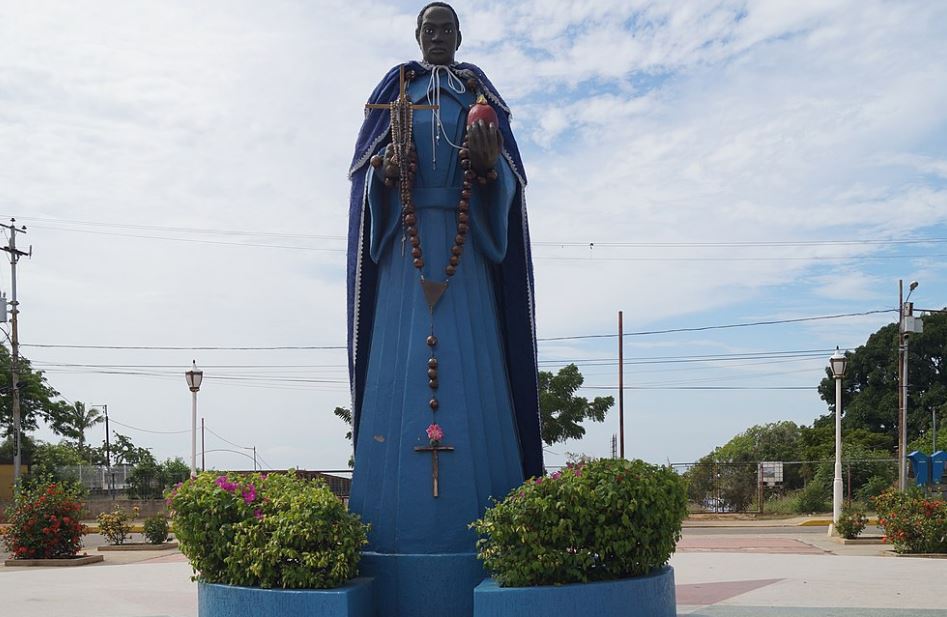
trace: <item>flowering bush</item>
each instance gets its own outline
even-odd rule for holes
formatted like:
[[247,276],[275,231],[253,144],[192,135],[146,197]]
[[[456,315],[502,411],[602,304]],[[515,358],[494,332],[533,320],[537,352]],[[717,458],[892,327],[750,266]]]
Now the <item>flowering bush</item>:
[[175,536],[194,569],[204,582],[268,588],[326,588],[339,586],[357,575],[357,566],[361,549],[366,543],[367,528],[328,488],[322,480],[300,480],[294,473],[240,476],[203,473],[172,490],[169,497]]
[[122,509],[116,506],[112,513],[100,513],[97,518],[99,532],[110,544],[117,545],[123,544],[131,532],[131,527],[127,513]]
[[50,559],[75,557],[80,548],[85,528],[79,521],[82,505],[75,490],[66,487],[59,483],[50,483],[21,488],[6,513],[9,528],[3,533],[4,544],[14,559]]
[[165,516],[158,514],[145,519],[143,526],[144,534],[150,544],[162,544],[168,540],[169,528],[168,522]]
[[835,527],[836,532],[843,537],[847,539],[853,539],[858,537],[864,530],[869,520],[861,509],[853,506],[846,506],[839,515],[839,519]]
[[670,468],[653,466],[638,460],[604,459],[571,467],[550,476],[529,480],[486,511],[484,517],[470,525],[482,536],[477,545],[480,558],[500,586],[553,585],[614,579],[644,575],[666,564],[680,537],[682,522],[687,513],[685,481]]
[[896,551],[908,553],[947,553],[947,502],[941,499],[926,498],[917,488],[903,493],[892,490],[886,491],[873,500],[879,519],[879,524],[883,527],[885,534],[885,541],[893,544]]

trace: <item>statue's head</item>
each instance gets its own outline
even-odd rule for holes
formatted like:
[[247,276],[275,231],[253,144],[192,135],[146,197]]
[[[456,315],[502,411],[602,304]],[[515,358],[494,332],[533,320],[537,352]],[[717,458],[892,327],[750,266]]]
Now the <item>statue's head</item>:
[[453,63],[455,54],[461,43],[461,35],[458,16],[454,10],[449,4],[442,2],[431,2],[420,11],[417,20],[416,38],[421,49],[423,60],[431,64],[440,65],[447,65]]

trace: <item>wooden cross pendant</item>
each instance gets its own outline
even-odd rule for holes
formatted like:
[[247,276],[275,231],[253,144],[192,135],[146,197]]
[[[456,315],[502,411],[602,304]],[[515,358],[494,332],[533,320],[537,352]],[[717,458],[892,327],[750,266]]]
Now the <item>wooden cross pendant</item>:
[[[400,67],[400,86],[399,95],[395,102],[396,102],[399,109],[411,112],[418,109],[423,110],[433,110],[438,109],[438,105],[417,105],[408,99],[406,92],[405,68],[403,64]],[[366,110],[371,109],[391,109],[391,103],[378,103],[374,104],[365,104]]]
[[432,456],[432,469],[433,491],[433,497],[437,498],[439,495],[439,482],[438,459],[439,452],[450,452],[454,451],[454,447],[437,445],[433,445],[429,446],[418,446],[413,449],[417,452],[430,452]]

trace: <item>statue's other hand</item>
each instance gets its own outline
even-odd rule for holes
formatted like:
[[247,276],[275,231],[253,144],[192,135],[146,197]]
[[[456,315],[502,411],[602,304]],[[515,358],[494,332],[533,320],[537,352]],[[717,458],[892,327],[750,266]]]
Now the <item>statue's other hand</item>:
[[487,124],[481,119],[468,127],[468,142],[469,156],[473,169],[479,174],[483,174],[494,167],[502,150],[503,142],[502,134],[494,123]]

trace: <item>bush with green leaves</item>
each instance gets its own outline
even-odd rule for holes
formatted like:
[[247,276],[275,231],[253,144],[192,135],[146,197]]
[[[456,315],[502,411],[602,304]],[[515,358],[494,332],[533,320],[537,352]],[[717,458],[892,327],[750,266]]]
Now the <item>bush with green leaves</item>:
[[169,526],[167,518],[162,513],[146,518],[143,524],[143,532],[149,543],[154,544],[162,544],[168,540],[169,530]]
[[885,541],[893,544],[896,551],[903,553],[947,553],[947,503],[942,499],[928,498],[917,487],[904,492],[889,490],[873,499],[880,523],[885,533]]
[[2,533],[3,543],[14,559],[53,559],[74,557],[80,549],[85,528],[79,521],[82,506],[77,493],[72,487],[55,482],[21,487],[6,512],[6,519],[9,525]]
[[799,491],[797,495],[796,510],[798,514],[808,514],[821,512],[825,512],[831,509],[828,490],[823,483],[813,480],[808,483],[805,487]]
[[119,507],[115,507],[111,513],[100,513],[97,518],[99,532],[110,544],[117,545],[122,545],[131,533],[131,526],[128,515],[124,510]]
[[304,480],[290,472],[285,474],[222,475],[203,473],[173,489],[169,495],[175,536],[194,569],[204,582],[267,588],[328,588],[340,586],[356,576],[362,547],[367,543],[367,526],[355,515],[348,512],[341,500],[333,494],[322,480]]
[[868,523],[868,519],[864,512],[858,507],[850,505],[843,508],[835,527],[835,531],[844,538],[849,539],[857,538],[864,530]]
[[506,587],[565,584],[615,579],[645,575],[667,563],[680,537],[683,519],[687,516],[687,497],[685,480],[668,467],[657,467],[638,460],[603,459],[565,469],[548,476],[529,480],[486,511],[485,516],[471,525],[481,536],[477,544],[479,557],[499,585]]

